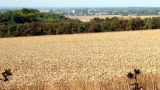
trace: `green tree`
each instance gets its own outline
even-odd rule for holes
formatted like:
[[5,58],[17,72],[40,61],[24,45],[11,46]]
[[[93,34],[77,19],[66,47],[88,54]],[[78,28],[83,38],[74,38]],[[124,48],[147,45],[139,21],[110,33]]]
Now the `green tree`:
[[101,25],[98,23],[92,23],[89,28],[89,32],[101,32]]
[[153,29],[155,26],[153,21],[152,18],[149,18],[145,19],[145,22],[144,29]]

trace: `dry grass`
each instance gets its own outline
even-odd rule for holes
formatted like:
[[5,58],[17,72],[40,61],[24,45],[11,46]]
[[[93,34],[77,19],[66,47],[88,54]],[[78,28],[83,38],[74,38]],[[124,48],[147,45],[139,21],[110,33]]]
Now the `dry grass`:
[[[60,88],[60,90],[79,90],[92,90],[125,90],[129,88],[128,84],[129,82],[125,77],[128,72],[133,70],[135,68],[140,68],[143,72],[141,79],[142,85],[149,88],[146,90],[159,90],[157,89],[152,89],[155,87],[157,88],[160,84],[159,80],[160,64],[160,31],[156,30],[150,30],[146,31],[135,31],[123,32],[103,33],[81,34],[68,35],[52,36],[43,36],[29,37],[7,38],[0,38],[0,73],[6,68],[11,68],[13,72],[13,76],[10,81],[3,85],[4,88],[15,90],[55,90]],[[125,78],[120,78],[124,76]]]
[[88,22],[92,19],[97,18],[103,19],[107,18],[111,18],[115,17],[122,18],[126,19],[139,17],[143,19],[145,18],[156,17],[158,17],[158,15],[156,16],[155,15],[151,16],[128,16],[114,15],[95,15],[91,16],[66,16],[72,19],[78,19],[84,22]]

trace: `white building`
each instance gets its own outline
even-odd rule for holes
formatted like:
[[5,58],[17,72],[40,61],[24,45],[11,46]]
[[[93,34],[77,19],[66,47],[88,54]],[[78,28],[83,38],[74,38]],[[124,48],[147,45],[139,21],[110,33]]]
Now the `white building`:
[[50,10],[39,10],[40,12],[44,12],[48,13]]

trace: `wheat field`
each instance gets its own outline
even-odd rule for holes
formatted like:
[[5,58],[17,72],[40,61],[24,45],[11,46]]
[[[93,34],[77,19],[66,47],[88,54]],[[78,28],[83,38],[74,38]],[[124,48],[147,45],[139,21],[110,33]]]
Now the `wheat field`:
[[159,17],[159,15],[143,16],[132,16],[134,15],[129,16],[115,15],[93,15],[89,16],[66,16],[69,18],[74,19],[78,19],[84,22],[88,22],[93,19],[96,18],[104,19],[107,18],[111,18],[116,17],[126,19],[133,18],[137,18],[138,17],[143,19],[146,18]]
[[158,90],[160,85],[160,78],[159,74],[160,70],[160,30],[147,30],[145,31],[136,31],[118,32],[96,33],[81,34],[63,35],[38,36],[24,37],[0,38],[0,72],[7,68],[11,69],[13,73],[13,77],[10,77],[10,81],[5,83],[1,82],[2,83],[1,87],[10,90],[129,90],[129,81],[126,77],[127,73],[135,68],[141,69],[142,73],[142,77],[140,77],[140,82],[147,88],[144,90]]

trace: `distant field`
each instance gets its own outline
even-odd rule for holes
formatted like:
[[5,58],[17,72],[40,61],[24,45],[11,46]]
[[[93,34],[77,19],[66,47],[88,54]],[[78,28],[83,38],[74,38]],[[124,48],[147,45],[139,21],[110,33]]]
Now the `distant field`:
[[[143,77],[142,80],[146,86],[150,88],[144,90],[159,90],[154,88],[150,85],[159,85],[160,81],[159,76],[152,76],[155,75],[159,75],[160,69],[160,30],[149,30],[147,31],[139,31],[117,32],[100,33],[80,34],[67,35],[51,36],[44,36],[9,38],[0,38],[0,69],[1,73],[5,68],[10,68],[13,72],[13,76],[10,81],[3,85],[3,87],[10,88],[13,90],[55,90],[58,88],[62,88],[56,90],[70,90],[65,88],[71,88],[70,85],[72,85],[73,86],[71,90],[99,90],[102,86],[103,90],[129,90],[128,82],[122,79],[119,81],[112,81],[107,84],[108,85],[99,83],[91,84],[90,89],[88,85],[87,87],[85,81],[108,81],[113,78],[120,77],[126,77],[127,73],[135,68],[140,68],[143,74],[151,74],[151,78]],[[69,85],[61,82],[70,81],[75,81],[73,80],[77,80],[81,82],[76,82]],[[56,82],[60,82],[60,83],[55,86],[51,86]],[[50,86],[43,87],[47,84],[52,85]],[[104,89],[108,87],[111,89]]]
[[92,16],[66,16],[72,19],[78,19],[84,22],[88,22],[89,21],[92,19],[97,18],[105,19],[106,17],[110,18],[115,17],[124,18],[128,19],[129,18],[134,18],[138,17],[143,18],[155,17],[159,17],[157,16],[128,16],[114,15],[96,15]]

